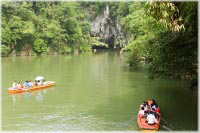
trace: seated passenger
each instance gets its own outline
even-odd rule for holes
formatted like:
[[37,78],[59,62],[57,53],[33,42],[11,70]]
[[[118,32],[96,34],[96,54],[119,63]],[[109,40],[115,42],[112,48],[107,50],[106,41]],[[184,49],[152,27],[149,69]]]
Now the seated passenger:
[[147,104],[143,104],[144,110],[144,111],[148,111],[149,109]]
[[31,79],[28,83],[29,83],[29,87],[33,86],[32,85]]
[[20,80],[16,86],[16,89],[21,89],[22,86],[21,85]]
[[34,85],[36,85],[37,87],[38,83],[37,85],[37,80],[35,80]]
[[144,107],[141,107],[141,108],[138,114],[144,115]]
[[153,114],[157,120],[159,117],[159,116],[157,112],[156,113],[154,108],[152,108]]
[[152,106],[150,105],[154,102],[152,100],[148,100],[147,103],[147,105]]
[[149,115],[150,111],[145,111],[143,112],[147,115]]
[[144,113],[143,118],[147,118],[147,116],[149,113],[149,111],[144,111]]
[[41,85],[45,85],[46,83],[44,79]]
[[147,103],[146,105],[146,110],[149,111],[152,109],[150,107]]
[[37,82],[37,85],[42,85],[41,81],[39,79]]
[[16,80],[13,82],[12,89],[16,89],[17,85]]
[[157,119],[154,117],[156,116],[154,116],[152,111],[151,110],[149,115],[147,115],[147,119],[146,119],[148,124],[151,125],[155,125],[153,124],[158,123]]
[[143,104],[149,104],[145,101],[143,101]]
[[29,86],[29,85],[28,81],[25,81],[24,85],[27,89]]
[[157,104],[155,107],[155,112],[158,112],[156,113],[160,114],[160,110]]
[[151,108],[156,108],[154,107],[158,104],[155,102],[155,100],[152,99]]

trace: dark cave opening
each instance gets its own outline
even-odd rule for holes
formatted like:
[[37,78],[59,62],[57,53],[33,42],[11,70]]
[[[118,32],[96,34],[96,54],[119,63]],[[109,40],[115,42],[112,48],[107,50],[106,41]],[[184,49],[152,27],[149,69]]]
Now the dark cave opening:
[[106,40],[105,41],[106,45],[107,43],[110,49],[111,47],[113,50],[114,46],[115,38],[113,34],[111,37]]

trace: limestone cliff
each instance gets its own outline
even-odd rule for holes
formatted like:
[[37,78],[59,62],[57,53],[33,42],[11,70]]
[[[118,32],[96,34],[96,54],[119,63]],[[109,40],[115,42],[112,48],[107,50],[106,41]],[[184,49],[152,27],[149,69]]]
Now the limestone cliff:
[[101,40],[109,45],[109,47],[113,48],[116,47],[124,47],[127,43],[127,39],[128,41],[126,34],[122,32],[122,28],[120,24],[117,20],[113,20],[111,16],[113,15],[110,12],[108,4],[107,6],[106,4],[105,8],[102,13],[101,13],[94,18],[90,23],[91,31],[91,35],[96,37],[100,37]]

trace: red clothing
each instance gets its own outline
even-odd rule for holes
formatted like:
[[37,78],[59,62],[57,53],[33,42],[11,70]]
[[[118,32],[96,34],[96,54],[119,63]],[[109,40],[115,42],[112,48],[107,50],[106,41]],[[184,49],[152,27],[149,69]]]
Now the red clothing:
[[155,108],[155,112],[159,113],[160,115],[160,109],[159,108]]

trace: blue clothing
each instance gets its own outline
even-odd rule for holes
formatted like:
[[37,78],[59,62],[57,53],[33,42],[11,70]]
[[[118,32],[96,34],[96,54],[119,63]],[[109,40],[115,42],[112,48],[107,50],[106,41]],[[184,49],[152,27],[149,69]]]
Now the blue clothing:
[[24,83],[25,87],[31,87],[28,85],[30,84],[26,82]]
[[28,83],[29,85],[30,88],[32,85],[32,83],[31,82]]

